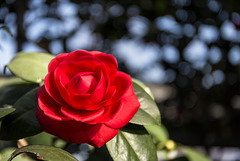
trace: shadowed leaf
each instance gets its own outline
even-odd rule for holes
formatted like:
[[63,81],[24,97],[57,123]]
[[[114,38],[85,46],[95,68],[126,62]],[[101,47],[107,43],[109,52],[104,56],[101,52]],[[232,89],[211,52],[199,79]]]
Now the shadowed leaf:
[[5,108],[0,108],[0,118],[1,118],[15,111],[17,109],[10,107],[3,107]]
[[15,140],[34,135],[39,133],[43,131],[42,130],[39,124],[35,115],[37,105],[37,101],[36,94],[37,88],[35,88],[20,98],[13,106],[17,110],[12,113],[4,117],[0,131],[0,139],[5,140]]

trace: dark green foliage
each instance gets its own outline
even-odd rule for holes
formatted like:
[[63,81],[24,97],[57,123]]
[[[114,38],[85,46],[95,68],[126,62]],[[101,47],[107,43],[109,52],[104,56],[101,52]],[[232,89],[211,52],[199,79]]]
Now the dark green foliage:
[[17,140],[26,137],[34,135],[39,133],[43,131],[42,130],[39,124],[35,115],[36,111],[37,103],[36,93],[37,89],[37,87],[26,94],[17,101],[13,106],[13,107],[17,110],[12,113],[8,115],[3,119],[0,131],[0,139],[5,140]]

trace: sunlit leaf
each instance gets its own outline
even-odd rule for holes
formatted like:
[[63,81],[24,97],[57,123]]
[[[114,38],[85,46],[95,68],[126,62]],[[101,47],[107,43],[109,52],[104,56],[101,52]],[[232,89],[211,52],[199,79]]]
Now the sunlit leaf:
[[147,131],[152,135],[163,145],[165,145],[165,144],[168,140],[169,139],[169,135],[166,129],[163,125],[159,126],[160,125],[146,125],[144,126]]
[[145,92],[149,94],[154,101],[154,96],[150,88],[145,84],[139,80],[134,78],[132,78],[132,81],[138,85],[142,88],[143,88]]
[[13,153],[12,154],[8,160],[9,161],[13,160],[16,156],[22,153],[29,153],[34,154],[36,155],[38,159],[42,160],[53,161],[77,161],[77,159],[75,158],[69,153],[59,148],[53,147],[54,146],[38,145],[29,145],[31,146],[26,146],[18,149]]
[[34,135],[39,133],[43,131],[42,130],[39,124],[35,115],[37,105],[37,101],[36,94],[37,88],[35,88],[20,98],[13,106],[17,110],[12,113],[4,117],[0,131],[0,139],[5,140],[15,140]]
[[7,66],[13,74],[25,80],[36,83],[41,83],[46,75],[48,70],[48,65],[50,61],[54,58],[54,56],[47,53],[40,53],[42,52],[36,53],[29,53],[21,52],[17,54],[16,55],[10,62]]
[[119,132],[113,139],[106,143],[109,152],[111,156],[114,161],[157,161],[157,156],[156,149],[150,135],[147,133],[143,127],[139,129],[131,128],[127,129],[123,129],[119,131]]
[[[17,148],[13,147],[6,147],[8,148],[3,148],[5,149],[1,150],[1,156],[0,160],[3,161],[7,161],[9,157]],[[15,161],[36,161],[32,159],[31,158],[25,155],[19,155],[20,156],[16,157],[16,159],[13,160]]]
[[140,86],[133,80],[132,84],[133,84],[135,94],[136,94],[140,103],[141,104],[139,109],[130,122],[131,123],[142,125],[160,125],[161,121],[160,113],[157,105],[150,95],[147,93],[146,93],[144,89]]

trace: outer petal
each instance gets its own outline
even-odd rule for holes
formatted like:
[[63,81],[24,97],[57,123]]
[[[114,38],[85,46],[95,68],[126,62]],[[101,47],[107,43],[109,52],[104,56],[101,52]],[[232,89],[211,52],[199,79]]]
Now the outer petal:
[[121,128],[127,124],[132,118],[135,114],[139,108],[140,106],[140,104],[135,94],[134,95],[122,98],[120,101],[121,101],[121,105],[118,110],[114,115],[111,120],[104,124],[112,128]]
[[92,57],[92,55],[89,51],[83,50],[76,50],[71,52],[70,51],[69,56],[64,60],[73,60],[77,61],[85,57],[90,57],[88,56]]
[[65,101],[64,100],[60,94],[60,93],[56,85],[56,83],[54,79],[54,74],[53,72],[49,72],[45,78],[44,84],[45,86],[45,88],[49,95],[57,102],[62,105],[66,105]]
[[93,124],[102,123],[106,123],[113,119],[113,118],[117,112],[121,109],[122,105],[121,102],[117,102],[109,105],[105,105],[103,108],[104,110],[104,113],[103,113],[98,117],[92,120],[84,122],[86,123]]
[[130,89],[129,91],[129,88],[133,88],[132,84],[132,80],[130,76],[127,74],[123,72],[118,71],[113,82],[112,82],[111,86],[115,86],[116,88],[116,92],[113,97],[112,100],[113,102],[117,101],[123,97],[130,96],[134,94],[135,96],[135,93]]
[[78,144],[83,143],[87,143],[96,147],[100,147],[114,137],[118,133],[119,129],[113,129],[108,127],[103,124],[98,124],[94,125],[86,124],[81,122],[73,121],[57,121],[50,118],[45,115],[43,111],[39,108],[37,108],[37,110],[36,114],[41,126],[43,130],[51,134],[58,136],[64,140],[71,143]]
[[53,119],[58,120],[71,120],[73,119],[69,118],[62,114],[61,109],[61,105],[54,101],[46,91],[44,86],[42,86],[38,91],[37,93],[38,97],[38,108],[42,109],[47,116]]
[[121,103],[120,107],[119,105],[116,112],[116,108],[108,108],[112,111],[113,110],[115,110],[115,112],[111,112],[109,113],[114,113],[111,120],[106,123],[105,124],[110,127],[115,128],[120,128],[126,125],[131,119],[140,107],[140,104],[137,97],[134,92],[132,84],[132,81],[130,76],[122,72],[117,72],[117,75],[113,83],[117,88],[116,87],[116,92],[112,99],[113,102],[116,101]]
[[110,127],[103,125],[105,124],[102,124],[100,129],[99,130],[91,139],[92,140],[88,142],[89,144],[94,146],[96,147],[100,147],[110,140],[115,136],[116,136],[119,131],[119,129],[115,129],[109,128]]
[[64,60],[62,59],[64,59],[70,54],[67,53],[63,53],[58,55],[53,59],[51,60],[48,66],[48,72],[52,72],[51,71],[55,70],[56,66],[61,62]]
[[61,108],[62,113],[70,118],[72,118],[77,121],[85,122],[88,121],[92,121],[96,119],[101,116],[104,112],[104,108],[100,108],[100,109],[92,111],[82,110],[76,110],[64,107]]

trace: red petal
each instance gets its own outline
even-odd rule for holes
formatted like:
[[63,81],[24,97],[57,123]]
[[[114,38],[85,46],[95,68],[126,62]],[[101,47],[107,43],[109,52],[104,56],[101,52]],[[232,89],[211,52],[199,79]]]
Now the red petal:
[[112,128],[121,128],[127,124],[132,118],[135,114],[139,108],[140,106],[140,104],[135,94],[134,95],[122,98],[121,99],[121,105],[116,113],[114,113],[114,115],[111,120],[104,124]]
[[66,58],[69,54],[70,53],[63,53],[58,55],[53,59],[51,60],[48,66],[48,72],[53,72],[51,71],[55,70],[56,66]]
[[45,78],[44,82],[45,88],[49,95],[57,102],[62,105],[66,105],[66,104],[61,95],[58,88],[57,88],[54,78],[54,74],[55,73],[51,72],[50,73],[49,72]]
[[99,51],[89,51],[89,53],[91,53],[93,55],[101,54],[105,54],[107,53],[103,53]]
[[96,134],[92,137],[90,142],[88,142],[89,144],[94,146],[96,147],[100,147],[110,140],[114,137],[116,136],[119,131],[119,129],[117,129],[109,128],[109,127],[104,125],[103,123],[101,127]]
[[[116,101],[121,103],[121,107],[120,105],[117,110],[115,109],[108,108],[110,109],[110,112],[109,113],[114,115],[110,121],[106,123],[105,124],[110,127],[115,128],[120,128],[126,125],[131,119],[137,111],[140,106],[140,104],[137,97],[134,92],[132,84],[132,81],[130,76],[122,72],[117,72],[116,78],[115,79],[113,83],[116,87],[116,92],[113,97],[112,99],[113,103]],[[115,110],[116,112],[113,111]]]
[[93,51],[90,53],[93,53],[96,58],[97,58],[107,66],[109,71],[110,71],[109,76],[110,74],[111,80],[113,80],[117,71],[118,66],[117,61],[115,57],[109,54],[103,53],[97,51]]
[[100,147],[110,140],[111,139],[118,133],[119,129],[113,129],[108,127],[103,124],[101,124],[91,125],[80,122],[74,121],[57,121],[50,118],[45,115],[43,111],[39,108],[37,108],[37,110],[36,114],[41,126],[43,130],[51,134],[58,136],[64,140],[71,143],[76,144],[87,143],[91,145],[96,147]]
[[40,91],[38,98],[38,104],[39,108],[41,108],[47,116],[55,120],[73,120],[69,118],[64,115],[63,114],[61,111],[61,106],[63,106],[54,101],[46,91],[44,86],[43,86],[39,89]]
[[94,78],[94,73],[92,72],[82,72],[77,74],[70,80],[67,88],[70,92],[71,93],[79,94],[84,93],[91,93],[96,87],[98,83],[95,77]]
[[[75,76],[80,73],[84,72],[91,72],[95,74],[96,79],[100,80],[99,79],[101,76],[100,70],[99,69],[101,64],[97,62],[90,58],[76,62],[74,61],[65,61],[59,64],[55,71],[54,72],[54,81],[55,81],[60,92],[60,94],[62,90],[66,90],[67,88],[68,82]],[[93,64],[95,65],[92,65]]]
[[89,52],[85,50],[75,50],[77,51],[70,52],[69,55],[65,60],[71,60],[78,61],[83,58],[88,57],[92,57],[92,54]]
[[[68,83],[63,83],[66,82],[67,82],[69,78],[69,76],[66,76],[68,72],[68,68],[67,70],[65,69],[61,70],[61,67],[57,67],[57,68],[55,71],[55,82],[61,96],[70,106],[75,108],[76,109],[84,109],[92,106],[100,102],[102,99],[106,90],[106,81],[102,72],[101,71],[101,70],[94,73],[99,81],[92,93],[84,93],[82,94],[72,93],[67,89],[68,87]],[[73,63],[71,64],[75,64],[77,67],[77,64]],[[62,65],[64,64],[60,64],[59,66]],[[73,68],[75,68],[74,65]]]
[[115,86],[116,88],[116,93],[114,95],[112,100],[115,101],[119,100],[122,97],[130,96],[133,95],[134,92],[130,89],[128,88],[133,88],[132,85],[132,80],[130,76],[128,74],[118,71],[113,82],[112,82],[111,86]]
[[104,108],[102,108],[98,110],[93,111],[81,110],[75,110],[71,109],[68,107],[62,107],[61,109],[62,113],[68,117],[73,119],[77,121],[86,122],[90,122],[95,120],[99,117],[104,113]]
[[120,111],[121,109],[122,104],[118,102],[116,103],[114,103],[110,105],[106,105],[103,107],[101,108],[104,108],[104,113],[99,117],[94,120],[87,122],[85,123],[93,124],[100,123],[104,123],[108,122],[113,119],[114,116],[117,112],[118,114],[119,109]]
[[99,102],[101,103],[95,104],[95,105],[88,108],[85,110],[96,110],[104,106],[112,103],[111,100],[111,99],[115,92],[116,88],[113,86],[112,86],[105,95],[103,101]]
[[132,118],[140,107],[140,104],[136,95],[135,94],[132,86],[130,86],[125,93],[119,100],[119,101],[111,104],[107,104],[108,102],[104,105],[104,113],[99,117],[92,121],[86,123],[92,124],[97,123],[103,123],[108,126],[112,128],[121,128],[127,124]]

